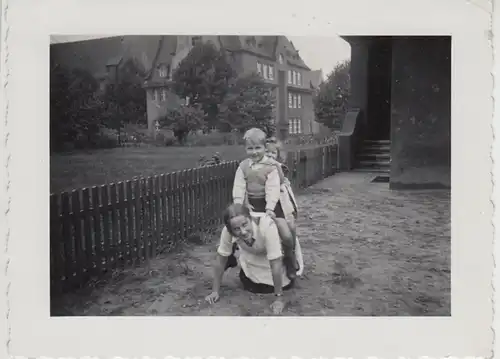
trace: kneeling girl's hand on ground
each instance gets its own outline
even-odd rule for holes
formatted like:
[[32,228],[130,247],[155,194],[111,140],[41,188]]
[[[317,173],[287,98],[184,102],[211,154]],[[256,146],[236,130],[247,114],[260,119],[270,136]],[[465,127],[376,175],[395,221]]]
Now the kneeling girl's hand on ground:
[[285,305],[283,301],[279,299],[277,299],[271,304],[271,308],[273,312],[274,315],[279,315],[281,314],[283,310]]
[[205,297],[205,299],[209,304],[213,304],[219,300],[220,298],[219,293],[217,292],[212,292],[212,293]]

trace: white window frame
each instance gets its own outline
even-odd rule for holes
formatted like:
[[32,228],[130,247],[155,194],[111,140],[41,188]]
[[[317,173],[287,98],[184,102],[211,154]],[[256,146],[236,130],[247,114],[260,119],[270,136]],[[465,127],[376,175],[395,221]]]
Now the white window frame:
[[160,98],[162,102],[165,102],[167,99],[167,92],[166,88],[161,88],[160,93]]
[[291,135],[297,134],[301,134],[302,132],[301,122],[301,118],[295,117],[289,119],[289,134],[293,134]]
[[297,108],[297,102],[298,102],[297,98],[297,94],[293,94],[293,107],[294,109]]
[[289,92],[288,95],[288,108],[293,108],[293,94]]
[[168,71],[166,66],[164,65],[160,65],[160,67],[158,69],[159,76],[162,78],[166,78],[168,75]]
[[269,78],[270,80],[274,80],[274,67],[273,65],[269,65]]
[[292,70],[288,70],[288,84],[292,84],[293,73]]
[[298,94],[297,97],[297,106],[298,108],[302,108],[302,101],[301,94]]
[[279,63],[282,64],[284,63],[284,58],[283,54],[280,53],[279,56]]
[[154,88],[152,92],[152,95],[153,101],[157,102],[158,100],[158,89]]
[[302,76],[300,72],[297,72],[297,84],[301,86],[302,86]]
[[262,75],[262,63],[258,62],[257,63],[257,73],[260,75]]

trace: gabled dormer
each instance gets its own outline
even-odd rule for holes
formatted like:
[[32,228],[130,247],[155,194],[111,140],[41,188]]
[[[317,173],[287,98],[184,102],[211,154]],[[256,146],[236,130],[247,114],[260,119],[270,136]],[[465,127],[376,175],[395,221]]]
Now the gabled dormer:
[[118,82],[118,73],[119,73],[118,69],[123,60],[123,56],[119,55],[109,59],[106,64],[106,71],[110,83],[114,83]]

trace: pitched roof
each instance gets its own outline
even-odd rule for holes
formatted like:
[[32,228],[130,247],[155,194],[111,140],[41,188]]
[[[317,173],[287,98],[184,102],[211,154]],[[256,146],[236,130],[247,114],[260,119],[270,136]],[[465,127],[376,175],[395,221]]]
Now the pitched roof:
[[305,69],[310,70],[310,69],[305,63],[301,57],[298,50],[295,47],[292,42],[288,40],[289,39],[285,36],[280,36],[282,43],[283,43],[286,50],[284,55],[286,60],[290,65],[300,67]]
[[123,44],[121,36],[112,37],[90,40],[86,40],[71,42],[51,44],[50,51],[51,63],[64,66],[72,69],[77,68],[85,69],[92,74],[98,74],[103,72],[109,60],[118,57],[123,51]]
[[136,58],[141,64],[147,72],[152,73],[157,61],[168,62],[171,57],[176,45],[176,36],[136,35],[118,36],[86,40],[72,42],[54,43],[50,45],[51,64],[58,64],[72,69],[77,68],[85,69],[97,77],[103,77],[106,72],[106,66],[111,65],[118,65],[126,58]]
[[242,47],[240,39],[240,36],[219,36],[219,42],[221,47],[229,51],[234,51],[241,50]]
[[281,41],[287,49],[286,53],[284,55],[287,61],[290,65],[299,67],[310,70],[308,66],[306,65],[293,45],[285,36],[255,36],[251,35],[247,36],[230,35],[228,36],[219,36],[219,40],[220,46],[227,50],[232,52],[243,51],[249,52],[258,56],[266,57],[276,61],[277,56],[276,52],[278,44]]
[[115,66],[119,65],[122,61],[123,59],[123,55],[119,55],[109,59],[106,64],[106,66]]
[[319,70],[311,71],[310,74],[310,83],[312,88],[317,89],[322,82],[323,80],[323,73],[321,69]]

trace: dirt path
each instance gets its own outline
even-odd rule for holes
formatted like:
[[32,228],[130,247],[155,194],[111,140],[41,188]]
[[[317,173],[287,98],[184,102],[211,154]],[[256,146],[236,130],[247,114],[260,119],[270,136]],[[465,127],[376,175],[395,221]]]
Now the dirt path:
[[[298,231],[304,251],[306,269],[304,277],[299,280],[284,315],[374,316],[421,315],[450,316],[450,191],[389,191],[387,184],[368,183],[373,176],[354,172],[336,175],[307,189],[298,197],[301,213],[298,223]],[[209,244],[187,246],[179,252],[154,259],[147,267],[122,272],[102,287],[90,293],[77,293],[67,296],[56,313],[64,315],[237,315],[270,315],[269,304],[273,299],[272,295],[254,295],[241,289],[237,274],[239,269],[231,269],[224,277],[221,301],[211,307],[202,299],[211,291],[211,265],[216,247],[216,240]]]

